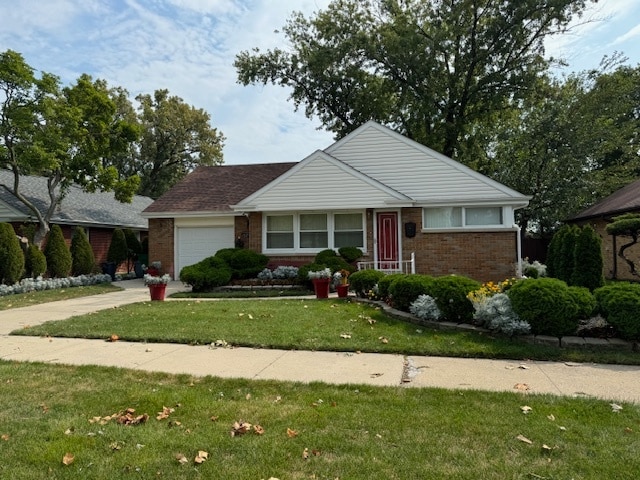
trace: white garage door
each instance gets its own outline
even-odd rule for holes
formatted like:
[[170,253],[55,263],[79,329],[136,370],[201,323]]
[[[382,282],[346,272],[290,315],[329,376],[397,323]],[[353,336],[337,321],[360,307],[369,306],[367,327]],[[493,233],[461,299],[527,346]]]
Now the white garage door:
[[231,226],[221,226],[217,227],[179,227],[177,230],[177,245],[178,263],[176,271],[176,276],[178,276],[181,269],[185,266],[191,265],[196,263],[203,259],[213,255],[219,250],[223,248],[230,248],[234,246],[234,228]]

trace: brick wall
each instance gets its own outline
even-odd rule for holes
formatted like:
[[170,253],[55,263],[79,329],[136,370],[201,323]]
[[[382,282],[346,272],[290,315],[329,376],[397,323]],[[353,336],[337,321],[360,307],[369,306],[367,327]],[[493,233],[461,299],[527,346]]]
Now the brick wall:
[[167,273],[175,278],[174,265],[174,220],[171,218],[162,218],[160,219],[149,219],[149,263],[156,261],[160,261],[162,265],[161,274]]

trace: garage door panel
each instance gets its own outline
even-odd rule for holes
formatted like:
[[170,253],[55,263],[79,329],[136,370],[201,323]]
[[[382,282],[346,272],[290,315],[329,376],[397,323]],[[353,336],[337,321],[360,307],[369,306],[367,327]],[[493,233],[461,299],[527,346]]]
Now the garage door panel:
[[223,248],[230,248],[234,246],[234,230],[232,226],[230,227],[181,227],[177,229],[178,265],[178,269],[177,273],[185,266],[195,264],[203,259],[213,255],[219,250]]

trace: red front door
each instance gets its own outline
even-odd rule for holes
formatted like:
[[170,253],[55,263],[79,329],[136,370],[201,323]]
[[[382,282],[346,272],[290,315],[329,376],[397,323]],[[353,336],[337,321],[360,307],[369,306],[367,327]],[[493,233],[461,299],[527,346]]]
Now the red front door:
[[377,254],[378,268],[382,270],[393,269],[399,269],[398,221],[398,216],[397,212],[381,212],[377,214]]

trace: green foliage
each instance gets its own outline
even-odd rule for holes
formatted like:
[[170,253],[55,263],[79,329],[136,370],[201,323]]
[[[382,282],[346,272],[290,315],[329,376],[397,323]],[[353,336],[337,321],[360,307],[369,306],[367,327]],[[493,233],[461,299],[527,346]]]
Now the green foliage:
[[255,278],[266,266],[269,260],[267,256],[248,249],[238,248],[227,248],[216,251],[215,256],[225,261],[231,271],[233,279],[240,279]]
[[192,292],[206,292],[218,287],[228,284],[232,277],[232,273],[230,268],[226,262],[221,258],[216,256],[208,257],[197,263],[189,266],[183,267],[179,275],[180,281],[192,286]]
[[299,267],[297,277],[299,283],[309,288],[312,288],[312,283],[308,276],[309,271],[319,271],[324,269],[326,266],[314,263],[310,264],[303,265]]
[[63,235],[61,228],[57,224],[53,224],[49,233],[44,251],[48,272],[50,277],[59,278],[64,278],[70,275],[72,265],[72,257]]
[[130,254],[129,256],[133,258],[135,256],[139,254],[143,251],[141,242],[139,240],[137,234],[131,229],[127,228],[123,230],[125,236],[127,247]]
[[538,335],[548,335],[558,337],[575,334],[578,324],[578,307],[566,283],[554,278],[540,278],[536,279],[525,279],[517,282],[507,292],[514,311],[520,319],[530,323],[532,333]]
[[366,297],[369,291],[375,287],[379,280],[386,276],[383,272],[376,270],[369,269],[365,270],[360,270],[353,273],[349,276],[350,289],[356,293],[359,297]]
[[0,283],[11,285],[17,282],[21,279],[24,270],[25,258],[19,241],[11,224],[7,223],[0,223]]
[[617,331],[620,337],[627,340],[640,341],[640,317],[638,313],[640,312],[640,284],[635,284],[623,282],[617,282],[595,290],[594,295],[597,301],[599,310],[606,319]]
[[597,306],[597,302],[594,296],[587,287],[573,286],[568,286],[569,294],[570,294],[578,309],[577,314],[577,319],[587,319],[592,316]]
[[436,298],[431,292],[434,280],[434,278],[426,275],[410,274],[395,279],[389,286],[389,292],[393,307],[408,312],[411,305],[420,295],[428,295]]
[[463,276],[444,276],[435,278],[429,286],[429,295],[435,299],[440,310],[444,318],[451,322],[466,323],[470,323],[473,319],[474,308],[472,303],[467,297],[468,293],[481,288],[481,283]]
[[406,275],[398,272],[393,274],[388,274],[381,278],[378,282],[378,295],[381,299],[385,300],[390,297],[390,288],[393,282],[399,278],[403,277]]
[[342,247],[338,249],[338,253],[346,262],[351,264],[362,258],[363,254],[362,249],[355,247]]
[[559,263],[558,274],[557,278],[564,281],[565,283],[570,284],[574,272],[576,267],[575,260],[575,250],[578,237],[580,233],[580,229],[577,225],[572,225],[567,228],[566,234],[562,238]]
[[569,227],[565,225],[556,232],[551,239],[547,252],[547,257],[545,262],[547,266],[547,277],[557,278],[558,273],[560,270],[560,258],[563,241],[563,237],[566,233]]
[[128,249],[126,239],[123,230],[119,228],[115,228],[112,233],[112,236],[106,258],[107,262],[112,262],[116,264],[116,268],[128,258]]
[[94,270],[95,266],[95,257],[91,246],[83,228],[79,227],[75,227],[71,242],[71,246],[70,248],[72,259],[72,274],[75,276],[91,274]]
[[602,247],[600,238],[591,226],[585,225],[580,231],[576,239],[574,253],[574,266],[571,278],[570,285],[585,287],[592,291],[604,285]]
[[47,270],[47,262],[44,253],[35,244],[31,243],[27,249],[25,257],[25,275],[29,278],[36,278],[45,274]]

